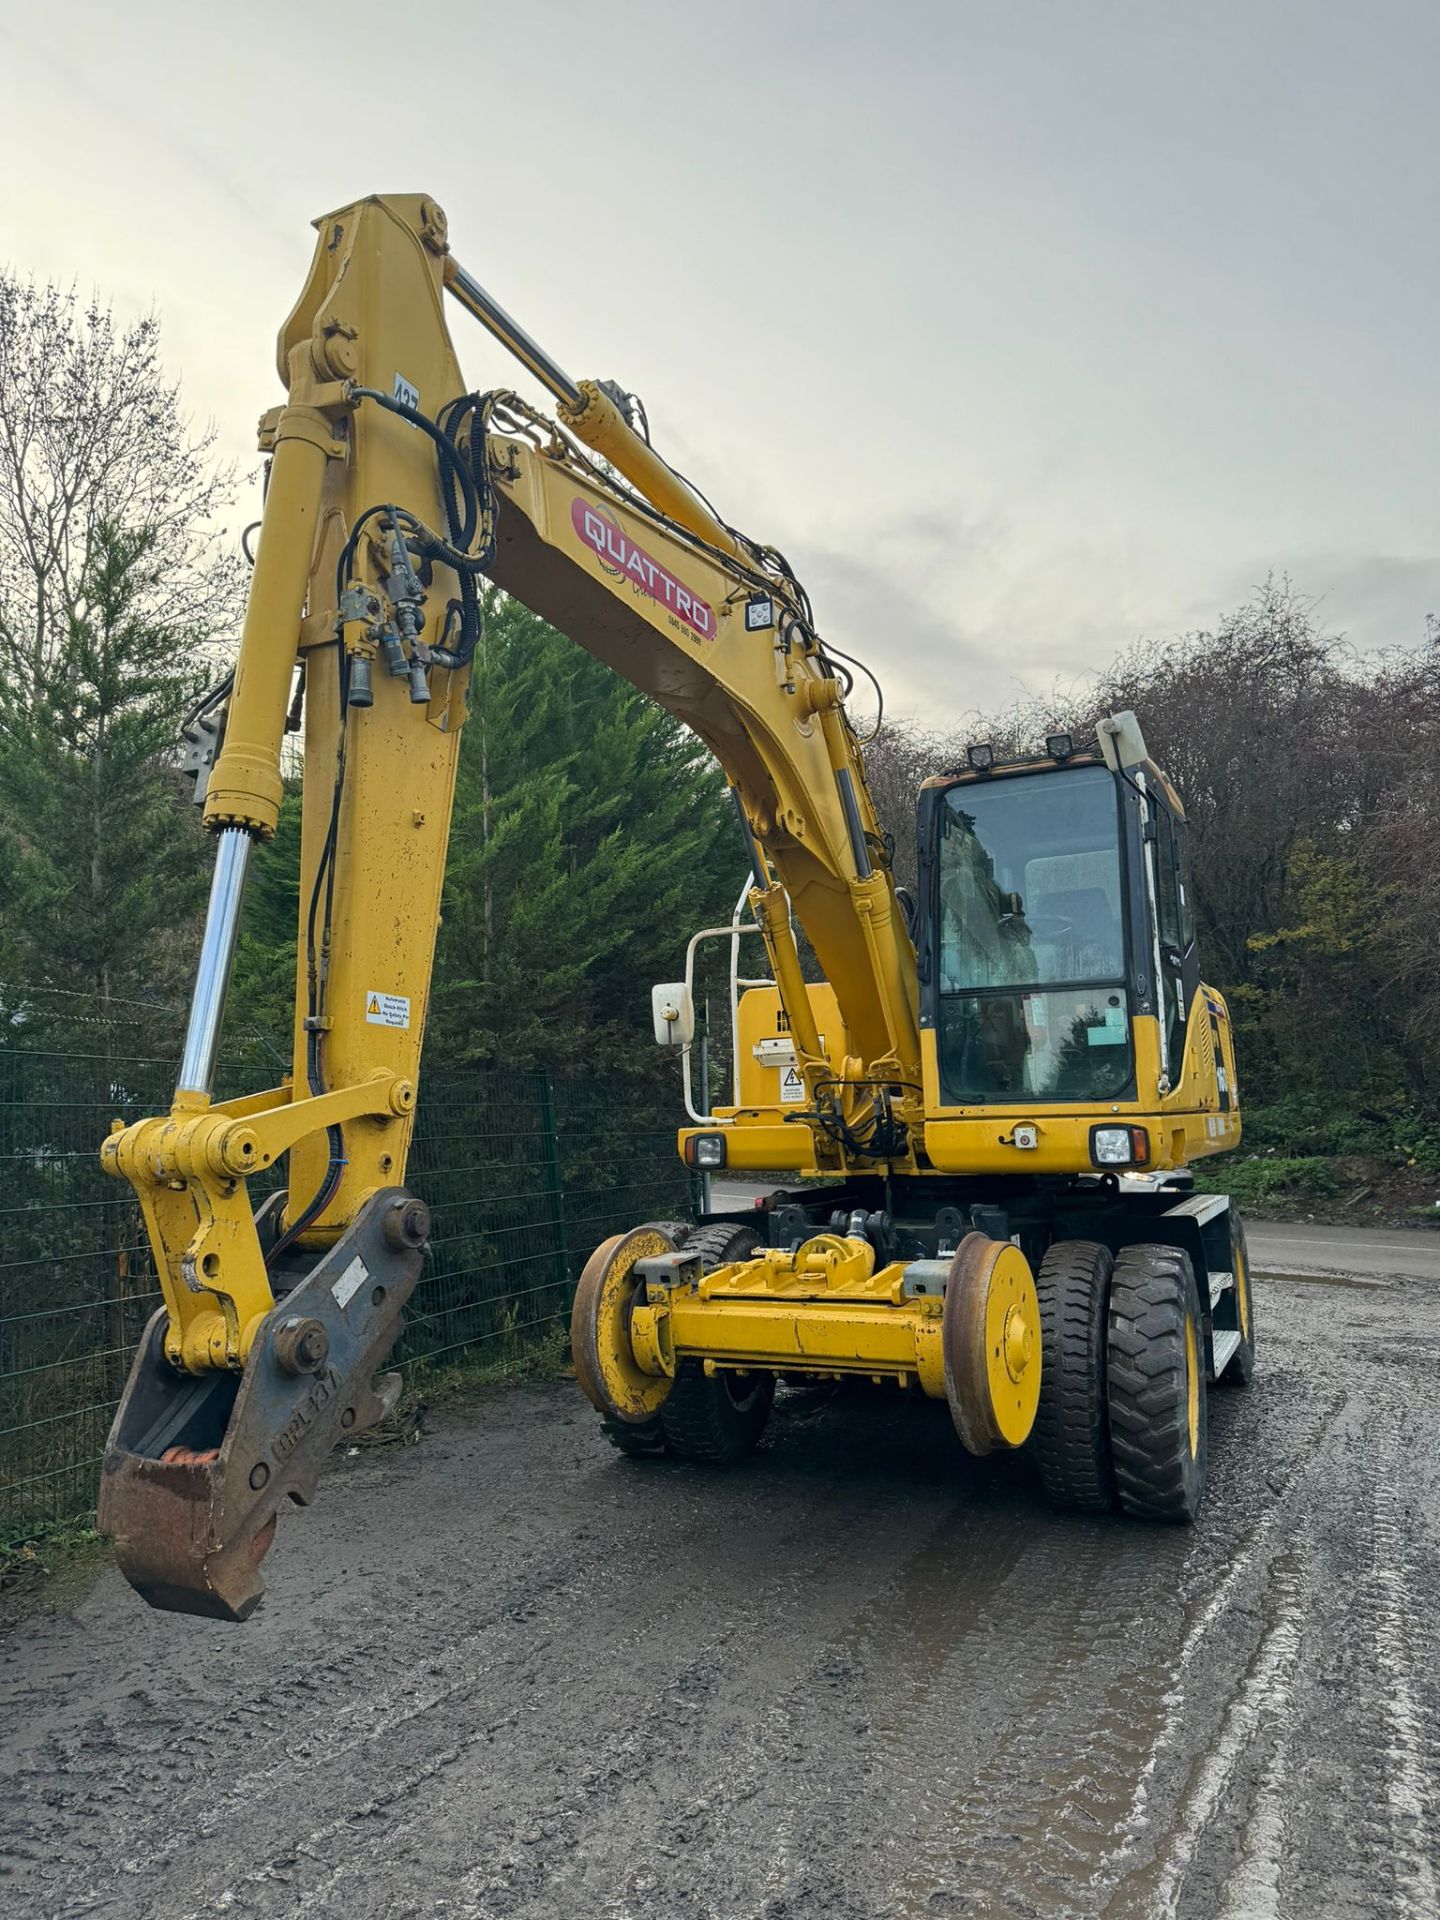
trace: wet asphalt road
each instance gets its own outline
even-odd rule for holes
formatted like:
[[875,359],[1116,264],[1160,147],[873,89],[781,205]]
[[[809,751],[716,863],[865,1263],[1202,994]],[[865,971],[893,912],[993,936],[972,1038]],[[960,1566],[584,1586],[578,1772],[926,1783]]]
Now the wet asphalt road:
[[1288,1224],[1256,1222],[1246,1227],[1253,1263],[1269,1272],[1338,1273],[1352,1277],[1387,1279],[1398,1275],[1440,1281],[1440,1230],[1360,1230],[1309,1223]]
[[[1262,1355],[1252,1389],[1213,1393],[1209,1504],[1189,1532],[1049,1512],[1023,1459],[967,1461],[941,1408],[866,1392],[788,1406],[758,1457],[728,1477],[610,1455],[572,1383],[504,1389],[435,1416],[425,1443],[341,1462],[313,1512],[283,1520],[266,1609],[243,1629],[149,1615],[108,1570],[69,1613],[23,1620],[0,1645],[0,1914],[166,1920],[202,1915],[549,1920],[882,1920],[962,1914],[1315,1920],[1440,1914],[1440,1451],[1436,1438],[1440,1284],[1403,1274],[1404,1249],[1359,1285],[1293,1278],[1256,1285]],[[1298,1248],[1263,1246],[1256,1263],[1299,1272]]]

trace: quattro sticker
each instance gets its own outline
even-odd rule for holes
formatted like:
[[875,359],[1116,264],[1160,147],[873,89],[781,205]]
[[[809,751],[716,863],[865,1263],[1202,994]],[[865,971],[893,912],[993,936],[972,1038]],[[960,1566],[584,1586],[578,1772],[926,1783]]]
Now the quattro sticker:
[[625,577],[637,592],[657,602],[700,639],[714,640],[718,628],[715,610],[631,539],[613,515],[579,496],[572,502],[572,524],[581,541],[597,555],[608,573]]

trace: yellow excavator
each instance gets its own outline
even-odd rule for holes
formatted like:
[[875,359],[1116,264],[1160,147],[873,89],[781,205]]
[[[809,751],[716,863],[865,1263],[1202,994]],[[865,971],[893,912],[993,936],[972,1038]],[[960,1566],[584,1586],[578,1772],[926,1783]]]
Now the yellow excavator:
[[[260,422],[268,485],[236,671],[190,728],[190,762],[217,858],[172,1110],[113,1130],[102,1158],[139,1195],[163,1297],[135,1357],[105,1453],[99,1516],[129,1580],[152,1605],[236,1620],[253,1610],[281,1502],[309,1502],[327,1453],[393,1405],[397,1376],[379,1374],[424,1261],[429,1211],[405,1185],[457,758],[488,583],[517,598],[657,701],[702,740],[727,774],[750,873],[734,922],[691,940],[683,978],[653,990],[656,1038],[682,1052],[688,1112],[678,1151],[696,1173],[771,1176],[762,1206],[709,1213],[698,1224],[642,1223],[597,1248],[578,1283],[571,1326],[575,1371],[607,1437],[624,1451],[726,1465],[757,1444],[779,1382],[860,1377],[946,1400],[970,1453],[1029,1445],[1049,1494],[1073,1508],[1188,1520],[1205,1488],[1207,1384],[1250,1377],[1254,1336],[1243,1228],[1225,1196],[1195,1194],[1188,1164],[1240,1139],[1233,1039],[1223,998],[1199,979],[1180,803],[1128,713],[1016,759],[981,742],[919,793],[919,897],[898,889],[847,704],[857,666],[822,638],[806,592],[780,552],[736,530],[655,450],[639,400],[611,382],[574,381],[459,263],[433,199],[370,197],[320,219],[312,269],[277,346],[286,400]],[[304,717],[302,852],[293,1078],[270,1090],[217,1101],[213,1073],[249,858],[278,824],[284,733]],[[729,1104],[694,1105],[695,952],[708,936],[731,942],[733,1082]],[[505,390],[468,391],[445,323],[446,296],[492,334],[555,400],[552,417]],[[288,1154],[287,1186],[254,1209],[247,1183]],[[747,984],[734,957],[747,935],[761,942],[769,972]]]

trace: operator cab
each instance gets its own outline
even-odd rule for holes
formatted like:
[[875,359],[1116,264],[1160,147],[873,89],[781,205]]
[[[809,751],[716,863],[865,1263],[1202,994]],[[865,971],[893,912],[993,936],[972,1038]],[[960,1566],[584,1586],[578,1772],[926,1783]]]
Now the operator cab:
[[919,820],[923,906],[919,942],[923,1021],[936,1030],[941,1105],[960,1108],[1017,1102],[1115,1103],[1137,1097],[1133,1019],[1159,1010],[1165,1071],[1173,1082],[1184,1050],[1186,1012],[1199,982],[1191,900],[1184,867],[1184,814],[1173,788],[1148,757],[1133,715],[1103,722],[1100,745],[1076,750],[1066,736],[1051,736],[1044,755],[1001,761],[989,747],[971,748],[967,767],[924,783]]

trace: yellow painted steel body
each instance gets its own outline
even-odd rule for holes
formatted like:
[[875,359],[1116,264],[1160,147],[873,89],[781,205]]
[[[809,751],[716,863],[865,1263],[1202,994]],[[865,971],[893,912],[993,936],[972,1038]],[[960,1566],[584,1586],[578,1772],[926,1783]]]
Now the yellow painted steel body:
[[[732,780],[773,885],[752,895],[810,1099],[833,1068],[820,1047],[790,924],[791,907],[805,929],[831,987],[854,1053],[853,1078],[897,1085],[901,1109],[917,1134],[922,1123],[916,963],[865,778],[862,754],[838,712],[839,690],[817,647],[787,615],[766,635],[746,630],[744,576],[733,559],[628,504],[568,456],[563,442],[537,446],[519,437],[494,443],[494,480],[503,500],[493,578],[680,719],[711,749]],[[858,872],[837,780],[841,772],[852,782],[866,843],[869,872]],[[821,1134],[808,1151],[815,1164],[839,1169],[844,1156]],[[777,592],[775,579],[755,573],[753,590]],[[607,454],[623,466],[613,433],[605,440]],[[916,1165],[908,1149],[896,1164]]]
[[[373,706],[340,718],[339,649],[367,647],[359,621],[339,619],[337,563],[362,514],[388,501],[435,527],[445,526],[436,449],[428,437],[354,389],[402,394],[432,419],[465,389],[442,309],[443,287],[457,282],[441,213],[424,195],[364,199],[322,219],[310,274],[277,345],[288,400],[262,420],[261,444],[273,462],[225,738],[206,795],[206,823],[270,837],[281,800],[281,747],[294,667],[304,670],[305,747],[295,1061],[319,1033],[324,1092],[298,1082],[248,1108],[182,1090],[170,1115],[123,1130],[107,1146],[105,1164],[140,1192],[172,1327],[167,1350],[184,1368],[241,1367],[254,1324],[273,1303],[230,1126],[245,1117],[261,1141],[282,1119],[290,1158],[287,1221],[327,1186],[329,1125],[342,1127],[344,1165],[304,1244],[318,1250],[344,1231],[376,1189],[403,1181],[413,1114],[375,1090],[417,1084],[468,674],[434,667],[428,705],[411,706],[406,681],[375,672]],[[733,784],[755,844],[760,880],[752,894],[805,1098],[725,1110],[731,1168],[786,1168],[801,1174],[1074,1172],[1088,1167],[1088,1122],[1132,1113],[1153,1129],[1156,1170],[1236,1143],[1239,1121],[1214,1103],[1215,1066],[1189,1057],[1174,1089],[1151,1093],[1159,1050],[1136,1021],[1137,1101],[1103,1111],[942,1108],[931,1031],[921,1032],[916,957],[839,683],[785,576],[712,514],[629,427],[602,390],[583,382],[561,417],[637,490],[629,493],[551,423],[516,401],[486,446],[499,511],[489,576],[661,704],[713,751]],[[911,1304],[874,1316],[874,1297],[749,1297],[720,1290],[684,1304],[710,1355],[742,1347],[777,1308],[796,1317],[779,1346],[924,1380],[930,1315]],[[343,736],[346,774],[334,841],[332,939],[324,957],[309,951],[306,911],[329,833],[335,765]],[[355,584],[384,596],[385,567],[374,522],[350,563]],[[899,1127],[881,1153],[856,1147],[880,1088]],[[458,582],[437,559],[427,584],[432,642]],[[1040,1146],[1024,1161],[999,1138],[1022,1116],[1038,1126]],[[804,982],[792,911],[827,977],[823,995]],[[311,1018],[306,976],[324,960],[324,1014]],[[852,1145],[815,1112],[823,1089],[836,1101]],[[770,628],[751,630],[746,604],[757,597],[772,607]]]
[[[290,1151],[287,1219],[294,1219],[323,1185],[329,1162],[326,1128],[343,1127],[345,1165],[326,1207],[304,1238],[311,1247],[332,1242],[376,1190],[404,1180],[469,670],[435,668],[428,707],[411,705],[407,681],[376,672],[372,707],[353,711],[345,731],[346,777],[335,842],[334,908],[323,1031],[324,1092],[300,1084],[213,1106],[206,1094],[181,1088],[171,1114],[118,1130],[104,1146],[103,1165],[132,1182],[141,1201],[168,1314],[167,1357],[187,1371],[243,1367],[257,1325],[274,1304],[245,1177]],[[304,673],[305,752],[294,1058],[305,1061],[308,1041],[306,910],[329,827],[340,726],[336,560],[359,516],[377,502],[394,503],[434,528],[446,525],[433,444],[406,421],[352,396],[355,383],[391,394],[399,378],[431,416],[466,389],[441,315],[442,265],[428,201],[418,195],[362,201],[323,219],[309,279],[279,338],[277,362],[290,399],[261,420],[261,449],[272,456],[255,566],[222,747],[208,783],[204,818],[212,828],[241,827],[261,841],[273,835],[282,792],[281,749],[296,663]],[[457,590],[454,572],[436,563],[428,580],[429,638],[438,639],[439,611]],[[362,540],[350,578],[382,592],[381,554]],[[254,1152],[241,1154],[242,1120]]]
[[[948,1173],[1082,1173],[1091,1167],[1091,1126],[1114,1119],[1144,1128],[1151,1142],[1147,1171],[1162,1173],[1240,1145],[1240,1109],[1221,1107],[1215,1067],[1199,1036],[1208,1031],[1208,1021],[1192,1017],[1184,1065],[1173,1090],[1145,1098],[1091,1102],[1039,1100],[1032,1106],[1011,1100],[1002,1106],[946,1106],[942,1103],[933,1026],[920,1034],[924,1067],[924,1171]],[[766,1069],[741,1058],[741,1089],[771,1094],[739,1106],[716,1106],[716,1117],[726,1125],[726,1165],[738,1171],[825,1172],[831,1162],[817,1149],[809,1128],[797,1124],[797,1110],[774,1097],[777,1068]],[[1142,1013],[1133,1022],[1138,1086],[1154,1090],[1160,1085],[1160,1043],[1155,1019]],[[1224,999],[1211,987],[1201,987],[1195,1006],[1208,1003],[1219,1012],[1221,1063],[1229,1087],[1236,1087],[1235,1046]],[[1035,1128],[1035,1146],[1016,1147],[1017,1125]],[[681,1127],[680,1151],[694,1134],[715,1131],[709,1127]],[[741,999],[741,1038],[746,1036],[745,1007],[754,994]],[[825,1054],[834,1054],[828,1032]]]
[[[1243,1121],[1237,1104],[1222,1104],[1207,1010],[1216,1011],[1220,1048],[1218,1065],[1229,1089],[1237,1085],[1233,1034],[1223,996],[1203,985],[1196,994],[1181,1070],[1172,1088],[1162,1094],[1157,1020],[1143,1014],[1132,1019],[1137,1088],[1150,1090],[1148,1096],[1106,1102],[1044,1101],[963,1107],[942,1104],[935,1031],[928,1026],[920,1033],[924,1103],[922,1170],[945,1174],[1070,1174],[1089,1170],[1091,1127],[1114,1120],[1144,1127],[1151,1143],[1147,1172],[1181,1169],[1196,1159],[1232,1149],[1240,1144]],[[760,1066],[749,1053],[781,1002],[776,989],[755,989],[741,999],[742,1091],[746,1098],[740,1107],[716,1104],[715,1115],[726,1126],[727,1166],[737,1171],[784,1170],[807,1174],[828,1170],[805,1128],[796,1123],[797,1108],[776,1099],[777,1068]],[[825,1054],[836,1068],[848,1045],[843,1023],[835,1034],[825,1032]],[[1021,1149],[1015,1143],[1016,1127],[1034,1127],[1035,1145]],[[679,1129],[680,1149],[696,1133],[714,1130],[690,1126]],[[823,987],[811,986],[808,993],[821,1010]]]
[[[1238,1146],[1242,1133],[1238,1106],[1222,1108],[1208,1017],[1197,1017],[1207,1003],[1217,1009],[1221,1051],[1220,1068],[1230,1089],[1236,1086],[1233,1034],[1223,999],[1213,988],[1201,987],[1196,996],[1184,1057],[1174,1085],[1162,1094],[1158,1023],[1153,1016],[1136,1016],[1132,1022],[1138,1097],[1112,1102],[1038,1102],[1033,1106],[1008,1101],[1004,1106],[952,1107],[942,1103],[935,1029],[922,1033],[923,1082],[925,1091],[925,1149],[931,1165],[940,1172],[1053,1174],[1088,1170],[1090,1128],[1112,1120],[1143,1126],[1151,1140],[1148,1172],[1182,1168],[1195,1159]],[[1035,1126],[1038,1144],[1021,1150],[1014,1143],[1015,1127],[1023,1122]]]
[[[795,1086],[797,1060],[790,1019],[777,986],[749,988],[740,998],[738,1008],[739,1080],[740,1108],[720,1107],[725,1114],[742,1110],[790,1112],[803,1105],[803,1087]],[[835,992],[827,982],[807,983],[806,994],[820,1044],[820,1055],[832,1075],[840,1075],[853,1051]],[[794,1097],[785,1099],[787,1083]]]

